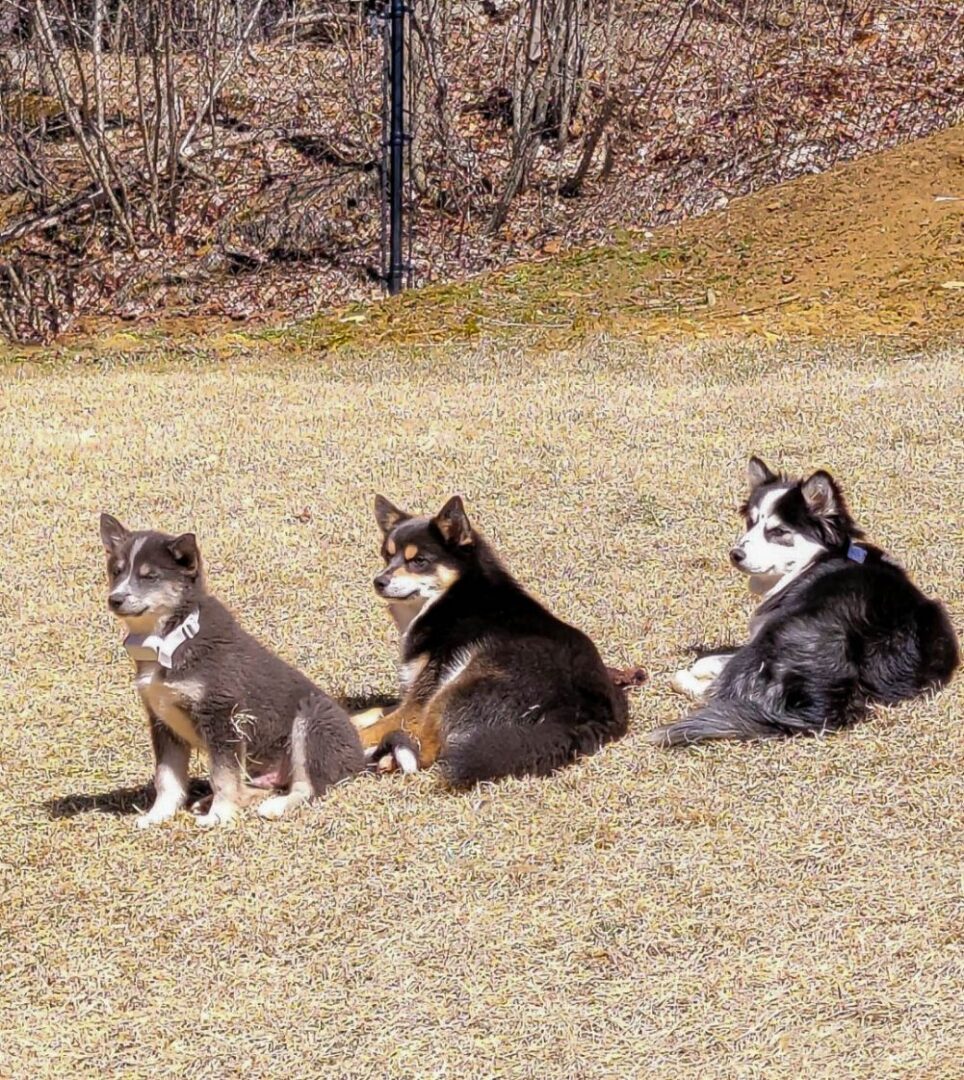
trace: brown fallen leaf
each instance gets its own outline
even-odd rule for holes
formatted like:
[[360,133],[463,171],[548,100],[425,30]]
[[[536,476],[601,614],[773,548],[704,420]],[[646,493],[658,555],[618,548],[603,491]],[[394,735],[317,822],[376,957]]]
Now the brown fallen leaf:
[[638,689],[648,681],[648,673],[643,667],[633,666],[622,669],[607,667],[607,671],[611,679],[616,686],[625,689]]

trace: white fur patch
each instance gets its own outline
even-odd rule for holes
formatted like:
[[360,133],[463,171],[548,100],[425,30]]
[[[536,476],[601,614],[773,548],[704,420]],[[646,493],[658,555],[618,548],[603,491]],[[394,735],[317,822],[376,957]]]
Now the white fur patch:
[[690,668],[677,671],[670,680],[672,687],[682,694],[695,700],[700,700],[705,696],[714,681],[721,673],[734,654],[730,653],[712,655],[700,658]]
[[439,682],[439,688],[454,682],[466,669],[470,665],[482,643],[480,643],[456,650],[451,659],[444,667]]
[[417,758],[411,749],[405,747],[401,747],[394,750],[394,758],[400,770],[405,774],[411,774],[418,771],[418,763]]
[[351,720],[357,731],[360,731],[372,726],[380,720],[385,714],[386,709],[379,707],[375,707],[356,714],[352,715]]
[[120,581],[116,582],[111,592],[113,592],[125,589],[129,585],[134,568],[135,560],[147,538],[142,537],[134,542],[128,554],[128,561],[126,574]]
[[427,664],[429,657],[426,652],[415,657],[401,666],[399,674],[400,687],[403,694],[407,693],[410,689]]
[[136,823],[139,828],[146,828],[172,818],[187,801],[188,789],[188,767],[189,752],[185,748],[170,744],[156,766],[154,779],[155,793],[155,800],[149,811],[139,816]]

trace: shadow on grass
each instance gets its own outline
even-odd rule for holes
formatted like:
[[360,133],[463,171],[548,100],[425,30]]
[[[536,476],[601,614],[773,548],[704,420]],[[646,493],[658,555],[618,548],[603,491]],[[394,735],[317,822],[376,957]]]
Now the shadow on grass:
[[715,644],[701,643],[696,643],[686,646],[684,651],[690,653],[693,657],[693,662],[712,656],[721,655],[731,655],[741,648],[741,644],[733,643],[719,643]]
[[349,714],[361,712],[374,708],[393,709],[399,705],[399,700],[396,695],[380,693],[374,693],[366,695],[346,696],[339,695],[336,699]]
[[[146,811],[152,805],[154,793],[153,785],[149,784],[139,787],[117,788],[109,791],[90,793],[75,793],[46,800],[43,805],[49,819],[56,820],[75,817],[81,814],[97,812],[117,816],[126,816]],[[210,783],[200,778],[191,779],[189,790],[189,802],[203,798],[211,793]]]

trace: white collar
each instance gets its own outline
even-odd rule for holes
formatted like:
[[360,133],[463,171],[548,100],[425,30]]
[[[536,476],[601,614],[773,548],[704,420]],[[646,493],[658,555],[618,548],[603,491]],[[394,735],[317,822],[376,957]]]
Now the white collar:
[[199,630],[199,609],[194,609],[185,620],[163,636],[155,634],[128,634],[124,641],[124,646],[133,661],[157,661],[164,669],[171,669],[175,652],[186,641],[195,637]]

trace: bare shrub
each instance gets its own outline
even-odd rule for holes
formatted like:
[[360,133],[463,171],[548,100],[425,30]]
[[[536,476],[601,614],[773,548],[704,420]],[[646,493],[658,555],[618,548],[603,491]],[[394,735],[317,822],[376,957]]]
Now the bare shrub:
[[[0,257],[14,274],[0,281],[5,335],[35,337],[63,332],[74,314],[138,317],[203,311],[240,317],[306,314],[320,306],[368,293],[378,257],[384,63],[379,0],[8,0],[0,9]],[[616,228],[654,225],[722,206],[735,196],[964,120],[964,3],[914,0],[412,0],[409,69],[415,266],[420,281],[448,277],[525,255],[563,232],[576,242],[603,239]],[[178,283],[198,280],[202,270],[206,289],[179,289]]]

